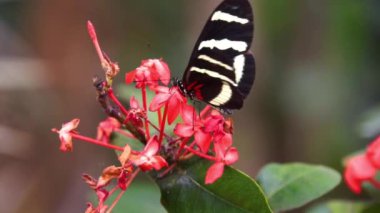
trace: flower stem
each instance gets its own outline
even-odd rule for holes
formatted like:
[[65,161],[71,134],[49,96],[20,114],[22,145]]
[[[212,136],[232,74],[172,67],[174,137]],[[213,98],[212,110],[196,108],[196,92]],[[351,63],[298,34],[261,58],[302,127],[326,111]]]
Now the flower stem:
[[113,90],[114,89],[110,88],[109,87],[108,94],[111,99],[120,109],[124,115],[128,115],[128,111],[125,108],[120,102],[114,94]]
[[125,190],[121,190],[117,197],[116,198],[113,202],[109,209],[108,209],[106,213],[111,213],[113,208],[115,207],[118,202],[121,198],[122,196],[125,192]]
[[132,134],[128,132],[121,129],[115,129],[115,133],[116,132],[126,137],[135,139],[136,137]]
[[217,160],[216,158],[200,152],[193,149],[187,146],[185,146],[185,149],[198,156],[204,158],[208,160],[214,161],[218,161]]
[[189,139],[190,138],[184,138],[181,143],[176,155],[175,159],[178,159],[181,153]]
[[[185,156],[188,155],[190,151],[186,149],[181,155],[181,156]],[[196,143],[194,140],[188,147],[192,148],[192,146],[193,148]],[[189,154],[194,155],[192,153]]]
[[157,176],[159,179],[163,177],[171,171],[177,166],[177,163],[174,163],[171,165],[166,169],[164,170],[166,171],[164,171],[157,175],[159,176]]
[[[147,113],[148,113],[147,108],[147,98],[146,87],[145,82],[144,84],[141,89],[142,89],[142,95],[144,111]],[[147,140],[151,139],[150,138],[149,124],[148,120],[148,116],[146,116],[146,118],[144,120],[145,125],[146,133]]]
[[140,171],[140,169],[136,169],[133,174],[132,174],[128,180],[128,182],[126,184],[126,190],[121,190],[121,191],[117,197],[107,211],[107,213],[111,213],[113,208],[114,208],[125,192],[126,191],[133,180],[137,175]]
[[[159,132],[160,132],[160,128],[158,127],[150,121],[148,119],[148,122],[153,128]],[[169,137],[164,131],[163,135],[164,133],[164,136],[168,138]]]
[[162,118],[161,107],[157,112],[158,116],[158,121],[160,125],[162,121]]
[[109,192],[109,195],[107,196],[110,196],[119,188],[117,184],[116,186],[112,188]]
[[166,102],[164,110],[164,112],[162,120],[160,127],[160,132],[158,141],[160,146],[161,146],[164,133],[165,126],[167,118],[168,104],[168,102]]
[[125,148],[121,147],[106,143],[104,143],[98,140],[95,140],[95,139],[80,135],[75,133],[71,133],[71,135],[73,138],[81,140],[87,142],[97,145],[102,146],[107,148],[116,150],[123,151],[124,149]]

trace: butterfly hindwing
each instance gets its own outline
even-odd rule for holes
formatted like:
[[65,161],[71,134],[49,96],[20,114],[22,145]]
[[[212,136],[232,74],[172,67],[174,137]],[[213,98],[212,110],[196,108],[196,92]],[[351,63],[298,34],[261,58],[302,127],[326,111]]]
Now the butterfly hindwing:
[[248,0],[224,0],[213,12],[210,16],[196,43],[187,68],[183,78],[183,82],[188,92],[192,93],[194,97],[221,109],[241,109],[244,99],[248,94],[253,84],[254,76],[254,59],[252,55],[249,51],[251,45],[253,34],[253,18],[252,9]]
[[[241,78],[239,74],[238,77],[239,77],[238,84],[238,90],[240,91],[244,98],[248,95],[253,85],[254,80],[255,76],[255,61],[253,56],[251,52],[246,53],[240,57],[244,57],[244,62],[242,59],[241,61],[237,60],[236,61],[235,63],[240,63],[244,64],[244,66],[241,66]],[[235,70],[235,73],[239,73],[240,75],[240,70]],[[240,66],[236,64],[235,67],[239,67]]]

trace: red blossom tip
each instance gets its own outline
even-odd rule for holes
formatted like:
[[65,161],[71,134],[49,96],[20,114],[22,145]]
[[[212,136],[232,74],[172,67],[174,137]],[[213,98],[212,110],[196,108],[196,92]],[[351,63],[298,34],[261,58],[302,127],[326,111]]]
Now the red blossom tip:
[[87,23],[87,28],[89,35],[92,40],[97,40],[97,37],[95,29],[91,21],[88,20]]

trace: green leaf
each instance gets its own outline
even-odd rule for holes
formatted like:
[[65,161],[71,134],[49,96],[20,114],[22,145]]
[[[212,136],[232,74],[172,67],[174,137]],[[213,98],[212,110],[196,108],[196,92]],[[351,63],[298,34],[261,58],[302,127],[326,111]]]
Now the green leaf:
[[359,201],[355,202],[346,200],[332,200],[327,202],[319,204],[318,204],[307,210],[306,213],[376,213],[380,212],[380,203],[366,202]]
[[267,213],[272,212],[262,190],[256,182],[248,176],[241,172],[230,167],[226,167],[223,176],[213,184],[207,185],[204,184],[205,176],[207,170],[211,164],[210,162],[202,159],[194,159],[180,164],[172,173],[157,181],[161,190],[161,201],[165,208],[170,212],[192,213],[193,212],[244,212]]
[[363,202],[355,202],[343,200],[334,200],[327,202],[316,205],[306,211],[308,213],[357,213],[361,213],[365,208],[365,203]]
[[380,203],[369,203],[369,205],[367,205],[361,213],[379,213],[380,211]]
[[327,167],[316,165],[310,165],[299,163],[292,163],[290,164],[269,164],[261,170],[258,176],[259,183],[261,184],[268,198],[270,205],[274,211],[283,211],[299,207],[325,194],[339,184],[341,178],[338,172]]

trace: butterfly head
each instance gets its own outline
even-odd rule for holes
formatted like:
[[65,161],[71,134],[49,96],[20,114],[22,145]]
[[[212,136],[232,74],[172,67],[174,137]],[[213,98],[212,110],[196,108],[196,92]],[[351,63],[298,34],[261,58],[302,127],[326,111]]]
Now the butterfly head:
[[192,101],[195,98],[194,93],[191,91],[187,89],[182,80],[181,80],[177,78],[175,79],[174,80],[174,86],[177,86],[179,89],[181,93],[184,97],[189,97]]

